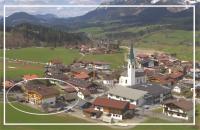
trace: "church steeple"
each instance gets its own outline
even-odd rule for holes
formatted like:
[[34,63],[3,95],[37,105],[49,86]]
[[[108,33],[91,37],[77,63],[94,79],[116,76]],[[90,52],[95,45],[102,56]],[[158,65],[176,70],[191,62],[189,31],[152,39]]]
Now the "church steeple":
[[132,43],[130,48],[129,59],[132,64],[133,63],[135,59],[133,47],[133,45]]

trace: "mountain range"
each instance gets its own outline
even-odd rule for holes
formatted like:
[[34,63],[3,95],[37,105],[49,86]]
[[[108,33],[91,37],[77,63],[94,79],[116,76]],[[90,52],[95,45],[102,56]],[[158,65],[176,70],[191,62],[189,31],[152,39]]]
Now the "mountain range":
[[[17,12],[7,17],[6,18],[6,26],[11,27],[22,24],[23,23],[27,23],[36,25],[40,25],[49,27],[53,27],[66,30],[79,28],[104,24],[107,22],[116,22],[124,24],[130,24],[130,23],[134,25],[149,24],[157,24],[155,23],[164,24],[170,24],[174,26],[177,25],[185,27],[187,29],[192,27],[192,17],[193,17],[192,13],[192,8],[139,8],[135,8],[129,7],[131,8],[97,8],[94,10],[84,15],[76,17],[68,18],[60,18],[52,14],[35,15],[29,14],[25,12]],[[155,1],[149,0],[115,0],[113,1],[102,4],[106,4],[114,5],[123,4],[168,4],[172,4],[176,2],[176,4],[184,3],[187,1],[185,0],[153,0]],[[199,20],[200,22],[200,14],[197,12],[200,12],[200,4],[198,3],[196,4],[197,14],[197,24]],[[3,22],[3,20],[0,21],[1,22]],[[199,27],[199,25],[196,26]]]

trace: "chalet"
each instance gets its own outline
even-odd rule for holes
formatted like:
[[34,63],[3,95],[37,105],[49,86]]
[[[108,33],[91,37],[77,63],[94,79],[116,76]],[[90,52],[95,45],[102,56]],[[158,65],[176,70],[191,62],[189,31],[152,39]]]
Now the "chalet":
[[72,78],[70,78],[66,81],[69,83],[75,86],[75,87],[79,87],[78,88],[83,90],[87,90],[91,93],[96,93],[97,91],[97,85],[93,83],[80,79]]
[[183,99],[170,99],[172,100],[168,100],[164,102],[163,103],[163,113],[168,116],[170,116],[176,118],[187,120],[188,120],[192,117],[193,109],[193,103],[194,102]]
[[33,75],[29,74],[25,75],[23,77],[24,82],[25,81],[32,80],[38,78],[38,76],[34,74]]
[[93,104],[93,110],[98,111],[100,111],[105,115],[115,120],[122,120],[126,118],[130,115],[133,115],[133,112],[136,107],[135,105],[131,105],[130,103],[126,101],[122,101],[105,98],[99,97],[95,99],[92,104]]
[[163,86],[162,86],[158,84],[138,84],[140,85],[135,85],[131,86],[131,88],[140,90],[145,91],[149,94],[144,97],[146,105],[147,104],[155,104],[160,103],[166,100],[171,98],[172,97],[171,90],[170,88]]
[[50,87],[48,87],[44,85],[30,85],[25,87],[25,95],[26,101],[32,104],[42,105],[45,104],[51,105],[55,105],[56,99],[59,95],[60,94],[58,90],[54,88],[49,86]]
[[130,88],[126,87],[116,87],[114,88],[113,88],[108,91],[108,95],[107,97],[111,99],[123,101],[127,101],[131,104],[138,106],[140,106],[144,104],[145,102],[144,98],[148,93],[148,92],[140,90]]

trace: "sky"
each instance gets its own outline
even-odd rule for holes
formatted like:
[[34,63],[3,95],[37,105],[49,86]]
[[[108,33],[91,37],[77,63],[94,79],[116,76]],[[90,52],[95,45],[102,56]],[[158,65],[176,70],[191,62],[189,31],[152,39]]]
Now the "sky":
[[[53,14],[59,17],[73,17],[82,15],[94,9],[95,8],[75,8],[77,7],[69,8],[68,7],[62,8],[29,8],[24,8],[8,7],[10,8],[6,8],[6,16],[8,16],[15,12],[26,12],[32,14]],[[83,5],[97,5],[101,3],[111,1],[109,0],[0,0],[0,16],[3,16],[3,6],[4,4],[9,5],[18,5],[22,4],[29,5],[78,5],[76,4]]]

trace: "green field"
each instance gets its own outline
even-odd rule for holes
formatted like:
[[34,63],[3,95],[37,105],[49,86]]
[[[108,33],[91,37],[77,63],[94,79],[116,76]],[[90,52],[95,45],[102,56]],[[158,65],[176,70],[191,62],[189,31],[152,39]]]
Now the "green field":
[[[18,122],[16,123],[23,122],[33,122],[38,121],[36,122],[41,122],[45,121],[50,123],[53,122],[58,122],[62,123],[69,122],[84,122],[86,121],[69,116],[59,116],[55,115],[49,116],[37,116],[29,115],[19,112],[15,110],[9,106],[7,106],[6,113],[8,120],[7,118],[7,122]],[[80,130],[78,129],[85,130],[94,130],[92,129],[99,130],[114,130],[114,128],[112,128],[105,126],[62,126],[4,126],[0,125],[0,129],[3,130],[14,130],[12,129],[19,130],[53,130],[57,129],[62,130],[72,130],[70,129],[76,130]],[[196,127],[192,126],[136,126],[135,128],[127,129],[128,130],[171,130],[198,130]],[[146,123],[155,122],[159,123],[160,122],[166,122],[166,121],[159,119],[155,118],[151,118],[144,122]],[[0,103],[0,117],[2,117],[0,120],[1,125],[3,121],[3,105],[4,104]],[[35,110],[26,106],[20,105],[19,107],[32,111],[36,112],[36,110]],[[196,108],[199,110],[200,110],[200,105]],[[199,122],[199,117],[197,117],[197,121]],[[117,130],[120,128],[116,129]]]
[[[35,74],[42,77],[44,72],[44,67],[43,65],[33,64],[29,64],[13,63],[9,62],[8,64],[6,61],[6,79],[21,79],[22,76],[26,74]],[[0,64],[0,77],[3,77],[3,63],[1,59]],[[15,67],[13,68],[8,68],[10,67]]]
[[78,50],[70,49],[60,48],[56,48],[52,50],[51,48],[40,48],[33,47],[29,48],[25,48],[19,49],[8,50],[6,53],[6,58],[20,59],[24,60],[28,60],[40,62],[44,62],[44,63],[48,62],[53,59],[58,59],[62,61],[66,64],[70,64],[74,59],[78,59],[80,57],[80,53],[79,55]]
[[[6,58],[17,59],[33,61],[45,63],[53,59],[57,59],[61,60],[64,64],[68,64],[67,65],[71,63],[75,60],[81,59],[85,60],[89,60],[106,62],[110,63],[113,68],[116,68],[120,66],[124,63],[124,50],[123,50],[120,52],[113,54],[92,55],[81,56],[78,51],[79,50],[60,48],[56,48],[53,50],[49,48],[38,48],[32,47],[30,48],[14,49],[6,51]],[[24,69],[24,66],[26,66],[21,64],[11,63],[10,62],[5,65],[8,66],[15,67],[18,69],[12,69],[6,68],[7,77],[10,78],[16,77],[16,76],[20,75],[20,76],[26,73],[35,74],[41,75],[43,71],[43,66],[35,64],[29,64],[30,67],[28,68],[33,68],[38,67],[38,69]],[[1,67],[0,71],[2,71],[2,62],[1,60],[0,69]],[[2,58],[2,49],[0,52]],[[2,76],[2,72],[1,74],[0,76]]]

